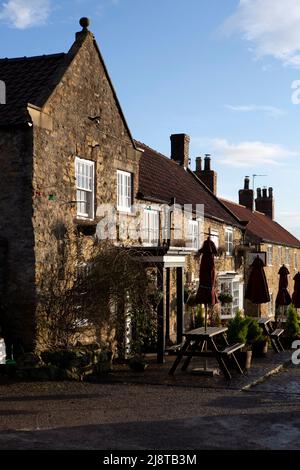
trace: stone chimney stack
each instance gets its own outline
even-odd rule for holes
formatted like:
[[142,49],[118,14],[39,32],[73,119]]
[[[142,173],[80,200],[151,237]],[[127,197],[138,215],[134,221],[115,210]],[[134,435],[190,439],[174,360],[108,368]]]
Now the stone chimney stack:
[[273,188],[269,188],[268,191],[266,187],[261,190],[261,188],[257,188],[257,197],[255,201],[256,210],[263,213],[267,216],[273,220],[275,215],[274,212],[274,203],[273,192]]
[[254,207],[254,192],[250,187],[250,180],[249,176],[246,176],[244,182],[244,189],[239,190],[239,204],[245,206],[250,210],[253,211]]
[[171,159],[175,161],[186,168],[188,168],[189,164],[189,149],[190,137],[186,134],[174,134],[170,136],[171,144]]
[[204,160],[204,168],[202,171],[202,158],[197,156],[196,161],[196,168],[195,173],[198,178],[216,195],[217,193],[217,174],[215,171],[211,170],[211,158],[209,154],[206,154]]

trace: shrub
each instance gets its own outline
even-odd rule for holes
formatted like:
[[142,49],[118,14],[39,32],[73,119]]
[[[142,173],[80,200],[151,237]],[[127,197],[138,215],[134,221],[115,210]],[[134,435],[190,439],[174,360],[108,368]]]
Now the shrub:
[[255,319],[250,317],[246,317],[245,320],[248,326],[247,341],[247,343],[251,345],[256,342],[262,342],[266,340],[265,336],[264,336],[261,328],[259,325],[258,321]]
[[292,340],[296,338],[300,334],[300,330],[299,321],[296,309],[295,309],[294,305],[291,304],[288,309],[287,315],[287,319],[285,327],[285,332],[286,336]]
[[238,343],[247,343],[248,327],[248,323],[247,321],[244,317],[243,319],[242,312],[238,310],[234,318],[229,321],[227,334],[229,343],[231,344]]

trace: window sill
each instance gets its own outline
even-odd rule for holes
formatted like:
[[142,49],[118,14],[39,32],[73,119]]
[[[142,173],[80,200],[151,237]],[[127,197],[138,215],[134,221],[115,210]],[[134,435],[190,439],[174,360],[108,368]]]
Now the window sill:
[[76,225],[89,226],[93,226],[98,224],[99,220],[100,219],[94,218],[93,219],[91,218],[77,217],[73,219],[74,224]]

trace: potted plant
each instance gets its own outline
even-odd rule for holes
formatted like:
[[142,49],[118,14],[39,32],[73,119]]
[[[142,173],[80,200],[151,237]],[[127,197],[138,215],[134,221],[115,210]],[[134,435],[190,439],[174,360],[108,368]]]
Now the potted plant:
[[241,350],[236,353],[239,362],[243,368],[248,369],[251,367],[252,351],[249,345],[248,340],[248,331],[249,323],[247,319],[245,319],[241,311],[238,310],[234,318],[229,321],[227,334],[228,340],[230,344],[240,343],[244,343],[246,345]]
[[268,347],[268,338],[264,335],[260,326],[258,322],[255,318],[250,317],[246,317],[246,322],[247,320],[248,325],[247,344],[251,345],[252,353],[253,357],[265,357],[267,353]]
[[296,309],[295,309],[294,305],[291,304],[288,309],[287,314],[287,318],[284,330],[284,337],[280,340],[286,343],[283,345],[287,348],[285,349],[290,349],[292,343],[295,339],[299,339],[300,331],[299,320]]
[[218,297],[218,299],[222,305],[232,303],[233,299],[233,297],[230,293],[226,292],[221,292]]

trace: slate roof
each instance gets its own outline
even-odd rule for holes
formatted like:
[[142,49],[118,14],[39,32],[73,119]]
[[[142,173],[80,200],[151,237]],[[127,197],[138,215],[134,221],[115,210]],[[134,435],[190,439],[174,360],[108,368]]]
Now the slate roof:
[[54,78],[60,68],[64,63],[66,54],[62,53],[60,54],[48,55],[0,60],[0,80],[4,81],[6,85],[6,105],[0,105],[0,125],[11,125],[23,123],[28,119],[26,108],[28,103],[41,107],[56,85]]
[[222,199],[222,201],[238,218],[242,222],[248,222],[246,228],[246,234],[250,238],[259,242],[267,242],[294,247],[300,247],[300,241],[280,225],[261,212],[253,211],[253,212],[244,206],[234,203],[234,202]]
[[140,148],[144,151],[141,157],[139,171],[139,191],[144,199],[148,198],[168,203],[175,197],[177,204],[204,204],[204,211],[206,217],[217,219],[230,225],[242,227],[237,219],[217,197],[195,176],[191,170],[187,170],[177,163],[149,147],[141,142],[135,141],[136,147]]

